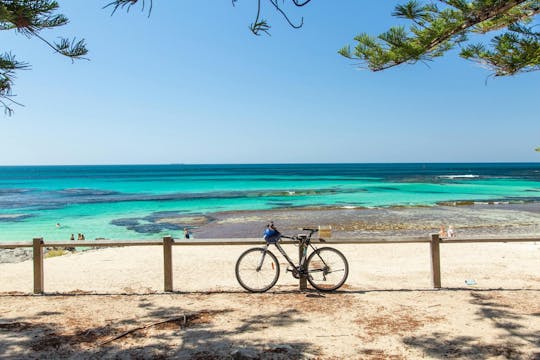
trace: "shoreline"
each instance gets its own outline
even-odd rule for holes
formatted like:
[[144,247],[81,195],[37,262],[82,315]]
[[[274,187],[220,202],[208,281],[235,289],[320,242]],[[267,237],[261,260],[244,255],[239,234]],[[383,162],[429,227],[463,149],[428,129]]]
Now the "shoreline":
[[[349,262],[350,272],[346,283],[339,291],[331,293],[298,292],[298,281],[285,271],[286,265],[282,257],[278,256],[282,272],[275,287],[265,294],[246,293],[237,282],[234,273],[236,258],[250,246],[173,246],[173,292],[163,293],[163,249],[159,246],[106,248],[49,258],[44,260],[45,296],[32,296],[32,261],[0,265],[0,315],[0,355],[23,359],[64,357],[99,358],[238,358],[238,352],[262,359],[340,359],[500,358],[531,359],[539,355],[540,311],[538,296],[540,289],[540,243],[441,244],[442,289],[434,290],[431,285],[429,244],[393,244],[333,245],[344,253]],[[259,233],[262,219],[269,213],[222,214],[217,221],[232,232],[250,228]],[[273,219],[286,231],[307,218],[329,219],[324,212],[272,212]],[[389,219],[418,218],[413,224],[428,224],[425,213],[396,211],[384,215]],[[355,211],[347,218],[343,212],[334,213],[344,227],[359,216]],[[364,219],[377,228],[382,212],[365,213]],[[471,224],[484,220],[497,214],[476,214]],[[299,251],[294,245],[284,245],[291,256]],[[114,339],[118,335],[135,330],[130,335]],[[365,231],[372,236],[377,231]]]
[[212,213],[212,220],[193,229],[193,234],[198,238],[216,238],[259,237],[267,223],[272,220],[282,233],[289,234],[297,232],[299,227],[311,227],[321,225],[332,226],[333,236],[341,238],[395,237],[406,236],[429,236],[433,233],[438,233],[440,226],[453,225],[457,235],[472,236],[500,234],[505,235],[540,235],[540,203],[528,203],[524,204],[484,204],[445,206],[441,205],[433,206],[342,209],[344,208],[295,208],[263,210],[231,211]]
[[[312,206],[284,207],[256,210],[232,210],[209,212],[184,212],[177,210],[151,211],[145,214],[132,215],[129,211],[112,219],[96,218],[93,224],[95,231],[88,230],[88,225],[81,225],[83,233],[91,232],[89,239],[107,239],[160,238],[166,235],[180,237],[181,230],[186,227],[194,232],[197,237],[204,238],[254,237],[259,235],[255,228],[245,230],[252,232],[251,235],[240,234],[234,229],[229,228],[231,218],[241,218],[249,222],[251,218],[258,217],[262,227],[276,215],[280,218],[297,218],[293,227],[313,226],[314,222],[323,225],[335,225],[334,229],[346,232],[357,230],[393,231],[412,230],[404,233],[399,232],[396,236],[406,236],[413,230],[417,230],[414,235],[423,234],[422,230],[438,230],[440,225],[460,227],[470,233],[475,228],[496,231],[503,226],[492,221],[494,218],[501,219],[506,227],[540,224],[540,201],[520,198],[497,201],[456,200],[452,201],[441,201],[434,204],[396,205],[372,207],[347,205],[335,206]],[[60,240],[58,229],[44,228],[42,223],[36,223],[37,231],[31,229],[33,215],[22,213],[15,214],[0,214],[0,223],[10,224],[8,232],[0,236],[0,242],[16,241],[24,241],[37,237]],[[360,222],[351,226],[341,226],[341,219],[335,214],[342,214],[345,222],[352,225],[355,214],[359,218],[367,216],[365,223]],[[374,222],[372,214],[381,214],[386,225],[381,225],[374,228],[370,223]],[[62,226],[61,230],[70,229],[71,233],[82,232],[75,221],[67,226]],[[536,234],[540,232],[533,229],[516,229],[518,233]],[[399,225],[400,213],[410,223]],[[474,218],[480,216],[484,221],[472,221],[463,218],[470,216]],[[227,225],[219,231],[212,231],[216,224]],[[53,222],[64,224],[67,220],[59,218]],[[60,237],[70,237],[64,230]],[[20,234],[24,231],[28,235],[23,239]],[[510,215],[508,219],[504,219],[504,212]],[[426,220],[417,219],[421,214]],[[287,219],[287,225],[292,222]],[[236,234],[231,236],[230,231]]]
[[[527,203],[523,204],[486,204],[422,207],[356,208],[352,209],[334,208],[295,208],[264,210],[250,210],[217,212],[209,215],[195,214],[167,214],[156,217],[158,223],[170,228],[172,225],[189,227],[193,238],[198,239],[256,238],[261,236],[265,226],[269,221],[273,221],[282,233],[290,235],[298,232],[298,228],[307,227],[332,226],[332,237],[345,239],[352,238],[365,239],[377,237],[427,237],[438,232],[441,225],[454,227],[457,236],[529,236],[540,235],[540,203]],[[32,249],[21,249],[15,250],[0,249],[0,263],[17,262],[31,259]],[[179,231],[171,231],[170,235],[176,238],[184,237]],[[74,246],[84,247],[84,242],[74,242]],[[163,237],[156,234],[155,239]]]

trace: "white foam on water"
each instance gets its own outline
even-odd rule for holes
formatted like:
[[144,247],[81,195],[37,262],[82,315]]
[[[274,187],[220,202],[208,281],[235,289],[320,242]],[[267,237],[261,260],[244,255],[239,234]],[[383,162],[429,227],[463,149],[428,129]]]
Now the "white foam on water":
[[440,178],[453,179],[466,178],[478,178],[479,176],[480,175],[468,174],[465,174],[461,175],[442,175],[437,177]]

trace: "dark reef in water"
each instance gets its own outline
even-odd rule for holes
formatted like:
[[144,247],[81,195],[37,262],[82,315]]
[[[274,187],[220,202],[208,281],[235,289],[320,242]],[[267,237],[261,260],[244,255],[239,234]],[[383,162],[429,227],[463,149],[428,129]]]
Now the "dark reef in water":
[[183,214],[177,211],[161,211],[157,212],[154,212],[149,215],[142,218],[144,220],[151,222],[155,222],[163,220],[163,219],[174,218],[185,216],[185,214]]
[[0,213],[0,222],[18,222],[28,218],[34,217],[36,215],[30,214],[21,214],[5,215],[1,215]]
[[212,217],[204,215],[188,215],[173,211],[162,211],[160,212],[156,212],[144,217],[136,218],[121,218],[112,220],[110,224],[117,226],[121,226],[141,234],[155,234],[170,230],[180,231],[186,228],[192,228],[209,223],[214,220]]
[[51,193],[56,193],[60,195],[69,196],[101,196],[116,195],[121,193],[114,191],[104,190],[85,188],[67,188],[69,189],[64,189],[56,191],[51,191]]
[[109,223],[116,226],[125,226],[123,227],[135,226],[139,224],[139,220],[136,218],[122,218],[118,219],[114,219]]

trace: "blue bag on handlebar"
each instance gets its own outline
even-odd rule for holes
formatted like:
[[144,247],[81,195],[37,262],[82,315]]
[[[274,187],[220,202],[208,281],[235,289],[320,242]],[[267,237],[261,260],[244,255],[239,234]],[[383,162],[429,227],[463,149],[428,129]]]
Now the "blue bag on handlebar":
[[275,243],[280,239],[281,235],[281,233],[279,233],[279,231],[268,228],[264,230],[264,240],[269,243]]

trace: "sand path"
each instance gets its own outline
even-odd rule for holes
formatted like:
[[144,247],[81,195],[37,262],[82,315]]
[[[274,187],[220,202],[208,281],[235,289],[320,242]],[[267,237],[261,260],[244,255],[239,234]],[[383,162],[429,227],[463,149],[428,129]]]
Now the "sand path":
[[[275,359],[298,358],[406,359],[415,358],[497,358],[534,359],[540,356],[540,245],[532,243],[502,244],[442,244],[442,290],[431,290],[428,244],[337,245],[349,258],[351,274],[342,292],[321,295],[314,292],[298,293],[296,280],[283,272],[274,291],[263,294],[248,294],[241,290],[234,277],[234,262],[246,246],[198,247],[174,247],[174,293],[163,294],[162,249],[157,247],[112,248],[45,259],[45,296],[24,295],[32,291],[32,262],[0,265],[0,358],[120,358],[124,357],[153,358],[165,357],[215,359],[239,357],[238,350],[246,357]],[[123,332],[147,326],[106,344],[100,344]],[[477,285],[464,285],[467,279],[474,279]],[[165,324],[149,325],[168,320]]]

